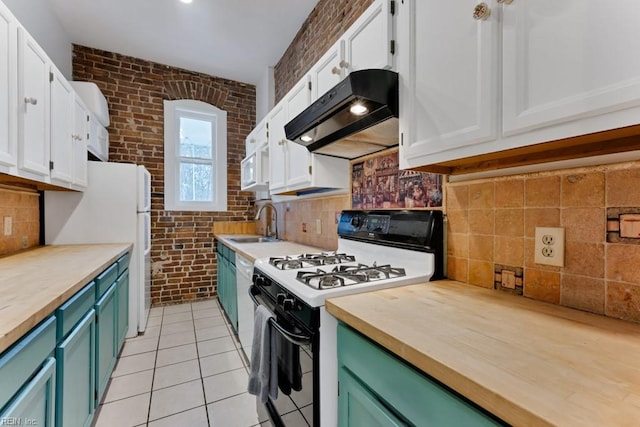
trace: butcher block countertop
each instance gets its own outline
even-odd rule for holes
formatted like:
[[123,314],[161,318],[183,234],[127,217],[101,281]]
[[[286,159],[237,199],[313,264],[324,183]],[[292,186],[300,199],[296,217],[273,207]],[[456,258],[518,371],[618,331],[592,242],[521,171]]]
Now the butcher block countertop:
[[322,249],[315,247],[288,241],[265,242],[251,243],[243,243],[235,242],[230,239],[241,237],[262,237],[262,236],[242,234],[216,234],[215,238],[219,240],[239,254],[253,262],[257,259],[264,258],[288,255],[295,255],[312,252],[321,252]]
[[640,325],[609,318],[451,281],[439,281],[329,299],[325,303],[330,313],[426,373],[513,425],[604,426],[637,426],[640,422]]
[[63,245],[45,246],[6,257],[0,259],[0,354],[33,327],[52,313],[58,307],[124,254],[131,250],[132,244],[92,244],[90,245]]

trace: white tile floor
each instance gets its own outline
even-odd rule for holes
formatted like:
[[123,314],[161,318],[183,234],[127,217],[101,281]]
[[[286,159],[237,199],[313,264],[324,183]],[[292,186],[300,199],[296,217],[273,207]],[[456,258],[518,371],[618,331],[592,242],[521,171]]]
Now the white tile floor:
[[[95,427],[160,426],[200,426],[233,427],[272,426],[265,411],[256,407],[256,398],[246,392],[248,373],[247,363],[238,341],[216,300],[152,308],[144,335],[127,340],[114,371],[104,399],[97,412],[94,423]],[[292,401],[291,412],[282,417],[287,427],[307,426],[303,413],[310,412],[307,407],[299,411]]]

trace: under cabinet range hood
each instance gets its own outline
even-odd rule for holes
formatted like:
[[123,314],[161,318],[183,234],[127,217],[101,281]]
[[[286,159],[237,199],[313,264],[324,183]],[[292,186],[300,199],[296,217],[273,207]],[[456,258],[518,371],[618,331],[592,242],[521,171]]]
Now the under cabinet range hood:
[[366,69],[352,72],[343,80],[319,98],[305,110],[284,126],[287,139],[306,146],[312,152],[342,158],[352,159],[380,151],[398,144],[398,73],[389,70],[379,69]]

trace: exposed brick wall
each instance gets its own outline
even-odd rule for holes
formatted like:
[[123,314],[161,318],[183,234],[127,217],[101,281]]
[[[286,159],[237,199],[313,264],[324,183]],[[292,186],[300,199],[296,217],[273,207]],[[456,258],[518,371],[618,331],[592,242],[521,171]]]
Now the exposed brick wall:
[[[109,129],[110,147],[110,161],[143,164],[152,174],[152,305],[158,305],[211,297],[216,294],[216,258],[213,231],[214,221],[245,221],[253,215],[253,193],[240,191],[240,163],[244,155],[244,140],[255,124],[255,86],[176,68],[96,49],[74,45],[73,50],[73,80],[93,81],[98,85],[107,99],[111,122]],[[168,212],[163,210],[164,177],[163,120],[163,100],[193,99],[209,103],[227,112],[228,212]]]
[[294,85],[303,76],[373,2],[375,0],[320,0],[314,9],[306,20],[274,69],[275,93],[276,104]]

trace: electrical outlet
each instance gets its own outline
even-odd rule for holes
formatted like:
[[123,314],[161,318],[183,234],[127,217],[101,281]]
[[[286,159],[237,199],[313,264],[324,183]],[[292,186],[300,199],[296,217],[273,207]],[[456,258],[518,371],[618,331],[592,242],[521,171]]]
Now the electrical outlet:
[[321,219],[316,219],[316,234],[321,234],[322,232]]
[[535,232],[535,252],[534,263],[541,264],[563,267],[564,265],[564,228],[560,227],[536,227]]
[[10,216],[5,216],[3,220],[3,232],[4,236],[10,236],[12,233],[12,217]]
[[303,233],[306,233],[307,231],[307,224],[303,222],[302,224],[302,228],[301,228]]

